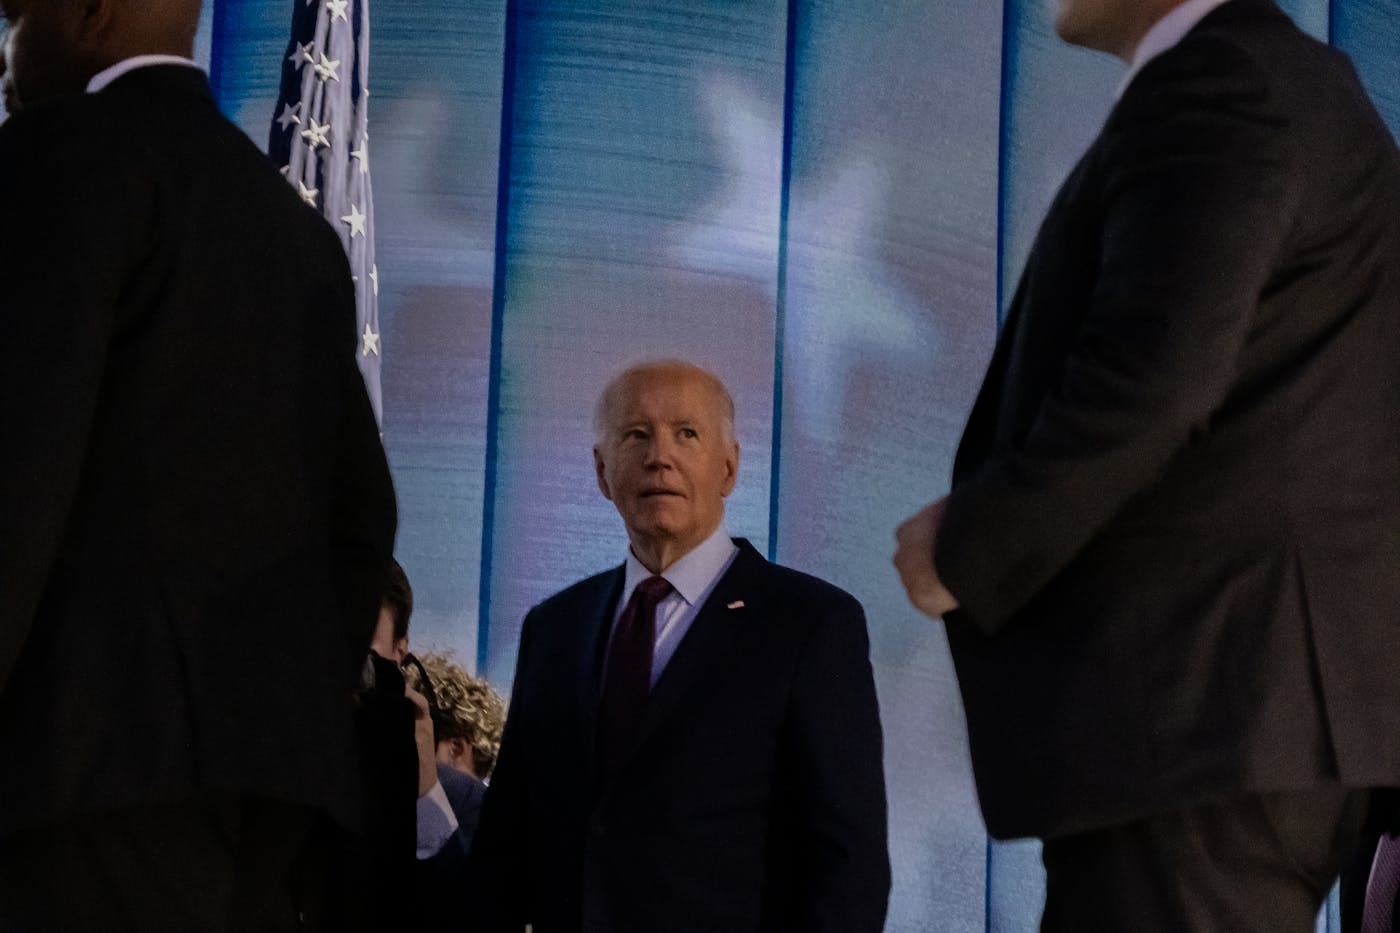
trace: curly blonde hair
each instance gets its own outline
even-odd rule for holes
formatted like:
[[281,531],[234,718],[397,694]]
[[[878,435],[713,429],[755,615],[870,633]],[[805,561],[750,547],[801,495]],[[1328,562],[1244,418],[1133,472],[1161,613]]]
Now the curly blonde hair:
[[430,678],[435,705],[432,714],[437,742],[460,738],[471,745],[473,764],[478,776],[486,778],[493,769],[499,749],[506,715],[506,706],[501,696],[486,679],[473,676],[455,662],[450,652],[427,651],[417,656]]

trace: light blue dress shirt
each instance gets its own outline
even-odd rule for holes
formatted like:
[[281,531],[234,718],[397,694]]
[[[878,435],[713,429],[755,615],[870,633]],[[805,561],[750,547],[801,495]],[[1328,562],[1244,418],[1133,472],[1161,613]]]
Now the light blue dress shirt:
[[[656,629],[650,683],[653,688],[717,582],[729,568],[739,551],[721,523],[713,534],[662,572],[661,576],[671,584],[673,591],[659,603],[656,612]],[[623,611],[639,583],[652,575],[628,549],[623,589],[616,608],[610,629],[609,642]]]

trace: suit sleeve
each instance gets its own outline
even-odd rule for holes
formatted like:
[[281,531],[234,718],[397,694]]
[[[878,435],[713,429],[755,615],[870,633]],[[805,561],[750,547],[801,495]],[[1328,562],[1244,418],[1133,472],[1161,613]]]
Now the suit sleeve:
[[994,632],[1082,550],[1131,499],[1158,481],[1235,385],[1239,355],[1297,212],[1301,193],[1289,127],[1273,105],[1264,75],[1232,45],[1201,40],[1192,54],[1160,59],[1157,69],[1139,77],[1106,127],[1102,151],[1105,182],[1096,205],[1082,206],[1101,215],[1097,280],[1071,349],[1064,359],[1058,384],[1045,394],[1026,435],[995,451],[953,488],[935,545],[936,565],[967,619],[988,634]]
[[471,905],[474,917],[473,929],[481,933],[520,933],[528,919],[526,915],[526,833],[529,808],[529,783],[524,759],[523,734],[528,726],[525,699],[530,661],[530,648],[535,610],[531,610],[522,624],[515,676],[499,753],[482,805],[467,864],[467,903]]
[[4,593],[4,624],[0,626],[0,690],[4,685],[29,632],[72,507],[87,450],[114,325],[113,313],[128,254],[139,248],[141,217],[126,179],[92,166],[72,166],[74,148],[88,145],[67,136],[54,120],[64,114],[46,111],[14,117],[0,128],[0,290],[0,329],[7,349],[0,370],[0,422],[3,426],[5,455],[0,458],[0,593]]
[[883,743],[864,613],[854,598],[843,595],[828,608],[803,651],[793,689],[791,750],[785,795],[791,802],[796,861],[792,905],[798,915],[790,918],[790,929],[821,933],[879,933],[883,930],[891,881],[887,839],[887,812],[883,765]]
[[352,678],[357,676],[370,642],[388,577],[397,523],[397,507],[387,460],[363,378],[355,361],[357,346],[355,296],[349,265],[339,241],[327,226],[318,223],[317,229],[323,236],[323,250],[334,270],[327,287],[334,289],[333,337],[326,344],[333,349],[333,377],[339,393],[334,483],[329,513],[331,540],[341,618],[347,621],[347,670]]
[[460,928],[464,913],[460,898],[463,885],[468,876],[466,866],[485,788],[476,781],[439,764],[440,787],[454,812],[457,827],[437,852],[430,857],[417,860],[414,873],[417,902],[421,911],[422,929],[451,930]]

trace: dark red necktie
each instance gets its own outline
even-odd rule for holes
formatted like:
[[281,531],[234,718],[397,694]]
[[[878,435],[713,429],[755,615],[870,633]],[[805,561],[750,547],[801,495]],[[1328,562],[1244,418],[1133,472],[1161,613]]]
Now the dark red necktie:
[[655,634],[656,607],[672,590],[671,585],[661,576],[652,576],[640,582],[635,589],[615,628],[610,644],[598,719],[598,751],[604,771],[615,771],[622,741],[635,726],[638,715],[649,693]]

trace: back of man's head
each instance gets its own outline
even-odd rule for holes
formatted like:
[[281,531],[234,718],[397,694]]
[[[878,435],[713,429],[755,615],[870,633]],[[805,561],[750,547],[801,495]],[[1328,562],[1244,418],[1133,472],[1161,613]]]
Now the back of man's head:
[[54,96],[81,93],[93,76],[107,67],[137,55],[162,54],[191,57],[200,16],[201,0],[7,0],[5,7],[9,29],[6,41],[6,86],[20,106],[29,106]]

